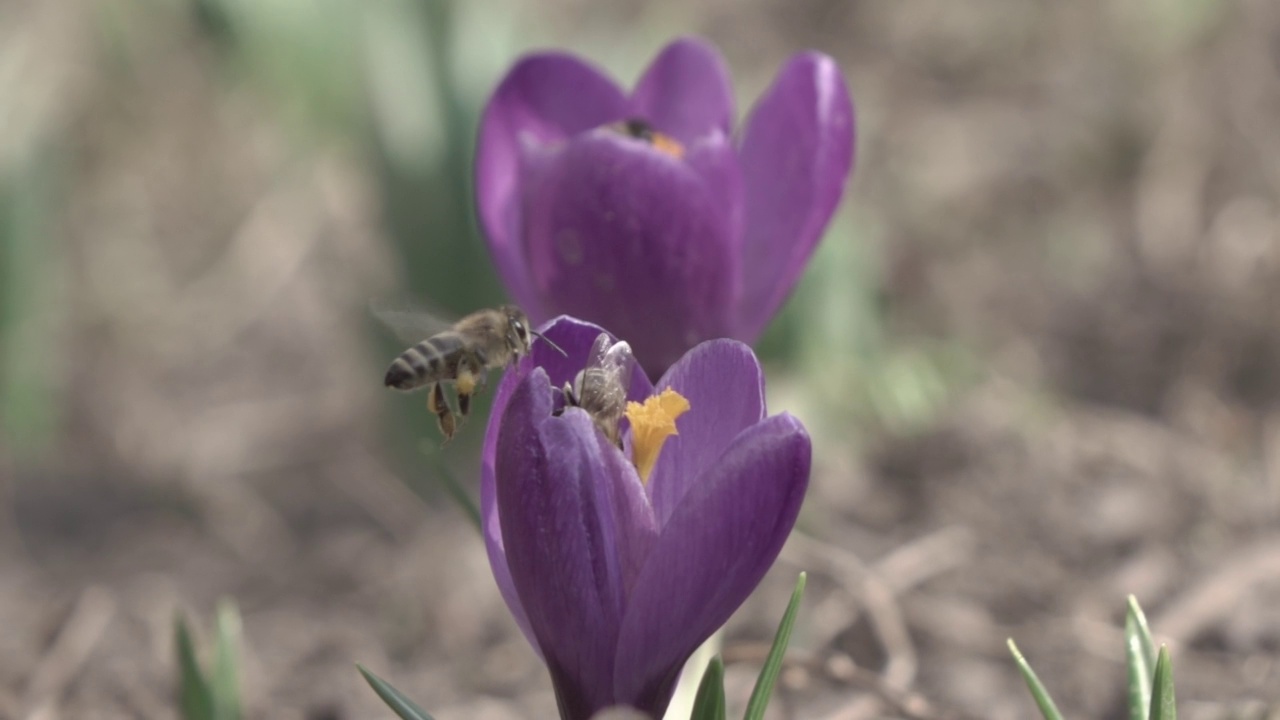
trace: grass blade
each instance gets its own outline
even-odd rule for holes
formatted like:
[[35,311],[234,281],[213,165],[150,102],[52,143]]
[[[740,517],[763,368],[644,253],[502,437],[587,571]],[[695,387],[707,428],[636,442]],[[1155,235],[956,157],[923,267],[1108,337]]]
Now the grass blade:
[[194,646],[186,621],[179,615],[175,620],[176,651],[179,667],[179,703],[181,715],[184,720],[214,720],[213,705],[213,696],[195,655]]
[[726,720],[726,703],[723,684],[724,676],[724,666],[721,657],[717,655],[711,659],[704,673],[697,692],[690,720]]
[[1009,648],[1040,711],[1045,720],[1062,720],[1062,716],[1047,691],[1016,646],[1011,638],[1007,641]]
[[745,720],[760,720],[763,716],[780,672],[782,663],[803,594],[807,577],[805,573],[801,573],[783,617],[780,623],[771,648],[752,693],[744,716]]
[[1176,707],[1170,655],[1167,646],[1161,646],[1155,668],[1150,710],[1149,720],[1176,720]]
[[213,672],[210,684],[215,720],[241,720],[241,707],[238,660],[241,631],[241,619],[234,603],[224,600],[218,607],[216,621],[216,630],[217,634]]
[[1128,675],[1129,715],[1130,720],[1145,720],[1151,704],[1152,692],[1152,680],[1156,658],[1150,631],[1144,614],[1134,596],[1130,595],[1128,599],[1128,610],[1126,614],[1124,632],[1126,647],[1126,662]]
[[358,669],[366,681],[384,702],[403,720],[435,720],[430,715],[393,687],[369,671],[361,665],[357,664]]

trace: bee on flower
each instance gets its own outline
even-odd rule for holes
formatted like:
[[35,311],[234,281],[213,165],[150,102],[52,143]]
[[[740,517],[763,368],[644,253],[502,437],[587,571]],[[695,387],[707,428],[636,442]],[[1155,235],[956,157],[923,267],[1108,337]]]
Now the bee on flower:
[[766,415],[762,371],[750,348],[729,338],[704,342],[686,353],[654,384],[641,372],[629,373],[619,446],[588,409],[565,402],[562,387],[598,364],[600,349],[619,347],[600,327],[571,318],[560,318],[540,329],[550,342],[533,345],[530,355],[508,371],[497,390],[484,445],[481,486],[481,519],[491,567],[501,593],[521,629],[547,664],[563,719],[585,720],[601,709],[621,705],[661,718],[686,660],[746,599],[772,564],[795,523],[809,480],[811,444],[804,427],[790,414]]

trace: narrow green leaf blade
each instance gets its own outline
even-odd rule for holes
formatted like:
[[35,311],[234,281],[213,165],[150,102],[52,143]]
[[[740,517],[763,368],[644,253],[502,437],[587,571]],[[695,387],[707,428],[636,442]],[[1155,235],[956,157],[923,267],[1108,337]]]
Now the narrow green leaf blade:
[[1155,668],[1150,710],[1149,720],[1176,720],[1176,707],[1170,655],[1167,646],[1161,646]]
[[1156,659],[1149,629],[1145,616],[1134,596],[1130,595],[1128,599],[1128,610],[1126,614],[1124,631],[1126,647],[1126,660],[1128,676],[1129,714],[1130,720],[1145,720],[1151,704],[1152,690],[1152,678]]
[[726,703],[723,684],[724,676],[724,665],[720,656],[716,655],[712,659],[704,672],[695,700],[691,715],[689,720],[726,720]]
[[403,720],[435,720],[429,714],[389,684],[369,671],[361,665],[357,664],[358,669],[366,681],[384,702]]
[[783,617],[780,623],[771,648],[752,693],[744,716],[745,720],[760,720],[763,716],[780,672],[782,663],[803,594],[807,579],[806,573],[801,573]]
[[241,705],[239,675],[239,648],[241,633],[241,620],[235,604],[227,599],[220,603],[217,611],[216,626],[217,634],[213,672],[211,680],[211,690],[216,720],[241,720]]
[[175,620],[176,650],[179,668],[179,702],[182,718],[186,720],[215,720],[213,710],[214,702],[208,683],[203,675],[196,657],[193,642],[186,621],[179,615]]
[[1154,641],[1145,615],[1134,596],[1130,595],[1128,599],[1128,614],[1133,617],[1144,657],[1148,666],[1154,669],[1157,659],[1157,654]]
[[1063,720],[1062,716],[1047,691],[1016,646],[1011,638],[1006,642],[1043,717],[1047,720]]

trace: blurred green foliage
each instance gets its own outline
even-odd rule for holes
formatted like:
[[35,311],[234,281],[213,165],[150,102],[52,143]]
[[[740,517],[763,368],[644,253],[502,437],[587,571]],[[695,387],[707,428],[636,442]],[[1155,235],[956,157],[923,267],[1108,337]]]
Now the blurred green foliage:
[[[507,55],[512,49],[477,40],[486,29],[475,24],[466,4],[437,0],[391,0],[375,3],[344,1],[259,3],[242,0],[193,0],[193,9],[207,35],[223,49],[228,68],[275,105],[283,118],[304,135],[354,148],[370,165],[382,213],[384,233],[394,252],[402,287],[391,293],[419,299],[453,316],[498,303],[503,296],[475,223],[470,190],[470,160],[484,91],[459,70],[459,53],[479,45]],[[409,477],[421,477],[420,439],[439,437],[432,418],[419,398],[394,401],[387,428]],[[464,447],[475,447],[486,420],[487,405],[480,403],[457,442]],[[378,334],[378,354],[389,359],[404,348],[401,340]],[[448,469],[433,461],[427,475],[448,474]],[[425,493],[435,484],[414,484]]]
[[58,325],[58,304],[53,301],[57,291],[57,249],[50,234],[57,205],[61,172],[55,153],[47,144],[24,149],[9,166],[0,164],[0,428],[18,455],[38,454],[50,440],[58,418],[55,386],[58,367],[54,338]]
[[240,720],[243,714],[240,687],[239,649],[241,633],[241,620],[235,604],[230,601],[219,602],[215,625],[215,636],[212,662],[207,672],[201,666],[190,630],[185,619],[179,616],[175,621],[175,647],[179,669],[178,698],[182,720]]
[[870,424],[894,433],[909,433],[927,426],[958,387],[974,375],[974,364],[965,349],[944,340],[900,337],[893,332],[882,289],[882,262],[875,252],[878,229],[867,224],[848,203],[835,217],[796,291],[759,344],[758,350],[766,362],[781,363],[804,377],[814,399],[831,422]]

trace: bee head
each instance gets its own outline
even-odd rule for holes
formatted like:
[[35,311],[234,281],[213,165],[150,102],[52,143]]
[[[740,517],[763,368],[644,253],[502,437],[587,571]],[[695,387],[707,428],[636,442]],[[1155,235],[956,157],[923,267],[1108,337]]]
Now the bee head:
[[517,306],[511,305],[505,305],[500,308],[507,320],[507,329],[506,340],[513,353],[518,357],[528,354],[534,337],[540,338],[550,347],[563,355],[567,355],[563,349],[531,327],[529,319],[523,310]]
[[517,356],[523,356],[529,352],[531,341],[530,327],[528,317],[522,309],[514,305],[505,305],[501,309],[507,321],[507,342]]

